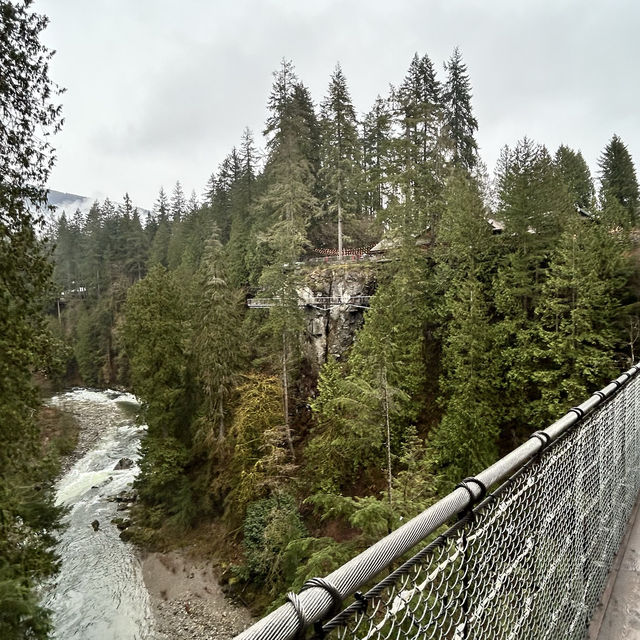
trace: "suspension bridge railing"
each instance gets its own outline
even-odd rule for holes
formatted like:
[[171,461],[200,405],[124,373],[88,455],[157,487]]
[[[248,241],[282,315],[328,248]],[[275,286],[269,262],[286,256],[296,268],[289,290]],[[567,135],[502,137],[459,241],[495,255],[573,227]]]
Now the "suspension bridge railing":
[[[584,639],[640,488],[640,368],[638,364],[515,450],[473,478],[463,480],[452,493],[326,577],[311,579],[299,594],[290,593],[287,602],[238,636],[237,640],[284,640],[303,638],[394,640],[423,638],[449,640],[526,639],[531,640]],[[457,522],[444,531],[435,535],[457,515]],[[342,603],[352,595],[354,600],[345,608]]]

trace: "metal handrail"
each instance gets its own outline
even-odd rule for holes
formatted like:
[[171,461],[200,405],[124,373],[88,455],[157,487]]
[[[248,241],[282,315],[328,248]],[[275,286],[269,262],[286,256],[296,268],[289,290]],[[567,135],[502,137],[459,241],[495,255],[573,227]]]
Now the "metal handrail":
[[[536,433],[520,446],[477,475],[478,484],[468,482],[466,487],[459,487],[423,512],[324,578],[343,600],[353,594],[361,587],[452,518],[467,508],[481,497],[482,486],[489,488],[507,478],[520,469],[547,444],[556,440],[580,420],[613,396],[640,372],[640,362],[545,429]],[[321,586],[313,586],[297,594],[295,607],[290,600],[237,636],[235,640],[289,640],[297,637],[301,630],[301,619],[305,627],[327,618],[335,603],[334,598],[328,590]]]

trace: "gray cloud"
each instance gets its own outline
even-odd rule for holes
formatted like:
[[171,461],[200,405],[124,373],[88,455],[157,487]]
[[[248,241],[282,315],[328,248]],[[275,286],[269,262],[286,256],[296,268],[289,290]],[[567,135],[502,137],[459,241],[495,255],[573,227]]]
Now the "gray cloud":
[[640,153],[640,131],[634,108],[640,92],[634,78],[640,43],[635,34],[640,8],[630,1],[586,3],[575,0],[539,0],[535,3],[469,0],[399,0],[393,3],[371,0],[297,2],[293,0],[198,1],[140,0],[41,0],[38,8],[52,19],[45,38],[59,52],[51,65],[55,79],[69,89],[64,97],[66,125],[57,142],[59,160],[52,177],[52,186],[93,197],[107,194],[116,199],[127,190],[141,206],[150,206],[161,184],[168,188],[179,178],[187,189],[202,189],[209,174],[238,141],[243,128],[249,125],[260,138],[272,76],[282,57],[289,57],[319,103],[336,62],[341,61],[358,111],[367,111],[378,93],[386,95],[389,83],[399,84],[415,51],[429,54],[439,70],[456,45],[460,46],[470,71],[482,153],[491,169],[501,147],[527,135],[553,149],[562,142],[581,148],[591,166],[613,132],[619,133],[633,153]]

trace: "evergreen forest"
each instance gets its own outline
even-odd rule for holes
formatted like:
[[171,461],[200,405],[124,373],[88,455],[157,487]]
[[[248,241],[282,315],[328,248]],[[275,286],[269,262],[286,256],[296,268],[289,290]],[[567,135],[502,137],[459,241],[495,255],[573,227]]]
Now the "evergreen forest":
[[[246,128],[200,194],[185,195],[180,182],[159,191],[152,213],[144,215],[128,196],[94,203],[88,213],[63,211],[48,233],[36,234],[34,215],[20,203],[42,200],[45,192],[26,185],[44,183],[50,165],[41,165],[36,176],[11,172],[21,158],[2,153],[1,212],[0,291],[3,297],[0,359],[1,525],[7,533],[0,540],[0,600],[34,605],[29,589],[56,564],[50,552],[52,505],[31,467],[39,437],[31,414],[37,400],[30,379],[35,370],[62,377],[63,384],[130,389],[141,401],[145,435],[137,487],[139,499],[127,537],[146,547],[163,547],[205,530],[237,597],[264,609],[312,576],[323,576],[525,440],[635,361],[640,324],[637,242],[639,191],[632,157],[617,134],[604,142],[595,177],[580,151],[563,145],[554,151],[526,137],[507,143],[491,175],[479,156],[470,74],[458,48],[441,68],[422,52],[409,60],[406,75],[377,98],[367,113],[357,113],[340,65],[329,74],[325,96],[313,97],[288,59],[274,72],[264,128],[258,137]],[[367,279],[372,293],[345,347],[312,355],[309,310],[299,299],[318,280]],[[59,108],[35,106],[31,116],[53,130],[59,125]],[[33,69],[32,91],[54,94],[43,67]],[[46,612],[30,619],[35,637],[46,637]],[[42,18],[18,16],[19,28],[38,32]],[[14,622],[0,617],[0,631],[26,617],[19,609]],[[247,306],[254,297],[271,301],[264,309]],[[15,154],[37,154],[28,139]]]

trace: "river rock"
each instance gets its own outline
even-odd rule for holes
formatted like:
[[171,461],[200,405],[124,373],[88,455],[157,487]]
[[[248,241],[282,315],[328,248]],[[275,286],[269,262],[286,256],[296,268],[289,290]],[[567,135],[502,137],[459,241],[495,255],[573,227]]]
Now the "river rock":
[[123,531],[133,524],[129,518],[115,518],[110,521],[121,531]]
[[99,529],[100,524],[98,520],[97,519],[93,521],[92,520],[91,526],[92,526],[94,531],[98,531]]
[[114,470],[123,470],[131,468],[133,466],[134,462],[129,458],[124,457],[120,459],[114,468]]

